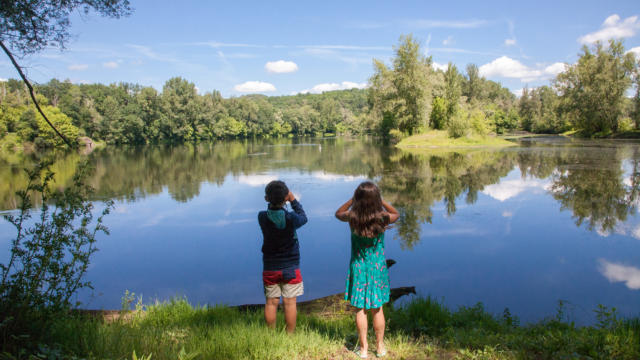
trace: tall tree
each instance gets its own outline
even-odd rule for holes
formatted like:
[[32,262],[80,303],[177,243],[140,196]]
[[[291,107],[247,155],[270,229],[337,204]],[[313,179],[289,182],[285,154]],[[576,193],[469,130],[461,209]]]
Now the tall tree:
[[465,81],[463,85],[463,90],[462,95],[467,96],[467,102],[471,103],[473,101],[481,100],[482,94],[482,90],[484,79],[480,76],[478,67],[474,64],[468,64],[466,68],[467,74]]
[[446,123],[448,124],[453,116],[457,113],[459,107],[459,103],[461,94],[461,82],[460,75],[457,70],[457,67],[450,62],[449,63],[444,75],[445,79],[445,93],[444,95],[446,103]]
[[398,105],[399,130],[412,134],[419,128],[427,125],[427,120],[428,106],[431,102],[431,94],[428,77],[431,70],[431,57],[426,58],[422,53],[418,42],[412,35],[400,36],[400,44],[395,48],[396,56],[393,62],[394,75],[393,80],[397,93],[397,96],[400,101]]
[[620,41],[610,40],[607,47],[599,42],[591,49],[585,45],[576,64],[568,67],[566,71],[558,75],[555,81],[555,87],[561,97],[561,111],[571,119],[575,127],[589,134],[598,132],[617,131],[619,120],[623,111],[625,93],[631,84],[631,75],[636,64],[632,53],[625,53],[623,45]]
[[431,58],[423,56],[418,41],[411,35],[402,35],[399,41],[399,45],[394,48],[396,56],[393,60],[393,65],[390,70],[383,62],[374,59],[374,74],[370,79],[370,91],[369,101],[374,112],[379,117],[383,134],[387,135],[389,130],[393,129],[412,134],[418,129],[427,125],[429,109],[432,99],[431,85],[429,79],[432,72],[431,63]]

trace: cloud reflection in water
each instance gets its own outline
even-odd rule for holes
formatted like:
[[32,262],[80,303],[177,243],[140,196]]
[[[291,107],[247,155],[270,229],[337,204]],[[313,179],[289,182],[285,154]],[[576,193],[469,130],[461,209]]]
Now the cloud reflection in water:
[[611,282],[624,282],[627,287],[632,290],[640,290],[640,269],[636,267],[624,265],[617,263],[610,262],[604,259],[599,259],[599,271]]

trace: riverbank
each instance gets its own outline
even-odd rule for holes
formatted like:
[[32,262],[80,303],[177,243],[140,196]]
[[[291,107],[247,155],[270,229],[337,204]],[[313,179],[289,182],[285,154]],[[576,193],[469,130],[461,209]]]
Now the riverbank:
[[[246,310],[224,306],[192,306],[183,298],[138,308],[138,312],[129,312],[127,316],[105,321],[97,317],[78,314],[58,320],[49,333],[48,344],[57,344],[46,351],[63,353],[70,358],[74,356],[92,359],[132,359],[134,351],[138,359],[355,359],[351,350],[357,346],[357,334],[351,311],[335,312],[330,317],[325,314],[299,312],[297,332],[292,336],[285,334],[281,310],[278,314],[278,330],[272,331],[265,327],[261,310]],[[417,298],[403,307],[385,306],[387,325],[385,339],[390,359],[552,359],[560,358],[633,359],[640,357],[640,319],[621,320],[613,310],[602,307],[596,310],[600,322],[597,326],[577,327],[565,319],[564,309],[561,304],[556,315],[534,325],[520,325],[518,319],[506,309],[503,314],[494,315],[485,311],[482,304],[451,310],[431,298]],[[373,331],[370,329],[370,344],[375,344]],[[369,358],[375,357],[372,346]]]
[[455,138],[449,137],[447,131],[443,130],[430,130],[430,131],[412,136],[402,139],[396,146],[401,149],[420,148],[464,148],[487,147],[501,147],[516,146],[517,144],[501,137],[493,136],[482,136],[472,135]]

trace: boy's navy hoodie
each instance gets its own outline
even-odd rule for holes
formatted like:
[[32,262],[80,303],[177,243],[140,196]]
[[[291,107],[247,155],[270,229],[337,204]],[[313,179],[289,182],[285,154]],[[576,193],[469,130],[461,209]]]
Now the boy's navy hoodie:
[[284,278],[294,278],[295,274],[292,276],[294,269],[299,267],[300,256],[298,238],[297,239],[296,229],[302,226],[307,222],[307,218],[302,206],[296,199],[290,202],[293,212],[290,212],[282,208],[278,209],[269,209],[265,211],[260,211],[258,215],[258,219],[264,238],[262,249],[263,255],[263,270],[267,271],[282,270]]

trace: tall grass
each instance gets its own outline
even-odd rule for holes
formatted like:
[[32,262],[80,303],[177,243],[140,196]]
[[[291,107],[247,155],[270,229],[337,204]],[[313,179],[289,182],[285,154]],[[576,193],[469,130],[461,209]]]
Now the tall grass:
[[[76,315],[59,319],[54,325],[46,342],[49,347],[42,350],[41,358],[52,358],[51,353],[65,354],[66,358],[107,359],[134,359],[155,359],[355,359],[351,350],[357,346],[357,335],[353,316],[349,314],[329,317],[299,314],[297,332],[291,336],[285,332],[282,314],[278,313],[278,329],[272,330],[265,326],[262,312],[240,310],[224,306],[192,306],[184,299],[176,299],[147,306],[145,311],[134,312],[111,323],[94,317]],[[572,358],[609,359],[640,359],[640,319],[619,319],[614,310],[603,307],[596,310],[603,322],[595,326],[579,327],[556,316],[535,324],[521,326],[508,310],[498,315],[489,314],[481,304],[452,310],[432,298],[419,298],[401,307],[386,306],[387,328],[385,339],[390,359],[549,359]],[[373,332],[370,328],[370,343],[375,344]],[[369,357],[375,357],[372,348]]]

